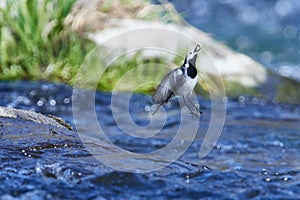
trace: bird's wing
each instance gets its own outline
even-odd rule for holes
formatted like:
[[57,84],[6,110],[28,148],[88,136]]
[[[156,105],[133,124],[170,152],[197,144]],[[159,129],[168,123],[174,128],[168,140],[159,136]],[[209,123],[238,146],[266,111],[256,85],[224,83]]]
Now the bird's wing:
[[154,103],[161,104],[167,103],[169,99],[173,96],[175,91],[174,91],[176,84],[176,80],[178,76],[182,74],[182,72],[180,69],[176,69],[171,71],[167,74],[165,76],[162,80],[155,92],[152,99]]

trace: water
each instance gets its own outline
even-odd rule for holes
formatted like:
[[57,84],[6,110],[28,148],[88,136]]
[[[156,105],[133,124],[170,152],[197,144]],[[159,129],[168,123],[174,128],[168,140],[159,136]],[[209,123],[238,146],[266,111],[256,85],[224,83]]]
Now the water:
[[[240,98],[228,100],[226,120],[221,137],[217,144],[208,156],[201,160],[197,159],[202,140],[210,120],[210,102],[199,97],[201,108],[204,113],[200,122],[200,128],[193,143],[180,159],[160,170],[142,174],[116,171],[98,162],[84,146],[76,133],[57,129],[58,135],[49,135],[47,127],[36,126],[37,133],[33,134],[29,128],[22,128],[20,133],[17,126],[13,127],[8,134],[6,126],[1,126],[0,177],[0,199],[11,199],[15,197],[21,199],[102,199],[106,198],[137,199],[161,198],[166,199],[182,198],[233,199],[261,198],[274,199],[300,199],[300,135],[300,105],[281,105],[275,104],[270,100],[264,100],[253,97],[241,96]],[[0,105],[33,110],[47,114],[54,114],[61,117],[73,125],[71,100],[72,90],[69,86],[40,82],[0,82]],[[134,152],[150,152],[166,145],[170,141],[170,137],[177,129],[181,119],[178,114],[179,104],[175,99],[168,108],[170,116],[161,134],[153,139],[139,139],[122,134],[111,115],[109,106],[111,94],[98,92],[96,96],[96,111],[101,121],[113,135],[109,135],[110,140],[116,145]],[[133,102],[130,106],[132,117],[139,125],[143,126],[148,124],[150,120],[139,115],[145,113],[145,108],[151,101],[151,97],[146,95],[132,95]],[[127,158],[117,157],[110,157],[111,160],[117,160],[119,164],[125,164]],[[11,124],[14,119],[1,119],[1,124]],[[115,150],[107,146],[107,154]],[[157,159],[151,162],[158,163],[165,161]],[[26,127],[26,122],[18,125]],[[120,97],[119,104],[123,103]]]
[[216,38],[223,41],[234,49],[250,56],[280,74],[294,79],[300,81],[300,50],[299,46],[300,40],[300,1],[296,0],[274,0],[270,1],[252,0],[218,0],[214,1],[198,0],[189,0],[185,1],[175,0],[171,0],[178,11],[189,23],[211,34]]

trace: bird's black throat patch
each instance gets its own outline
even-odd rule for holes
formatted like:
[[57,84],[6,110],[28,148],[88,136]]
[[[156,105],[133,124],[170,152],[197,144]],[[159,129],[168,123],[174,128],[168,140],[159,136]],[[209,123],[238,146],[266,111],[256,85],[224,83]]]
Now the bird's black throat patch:
[[192,78],[195,78],[197,75],[197,69],[192,65],[191,64],[189,68],[188,66],[187,73],[187,75]]
[[[194,66],[190,64],[190,67],[187,68],[187,75],[192,78],[195,78],[197,75],[197,70]],[[186,69],[183,64],[180,68],[181,69],[183,74],[184,74]]]

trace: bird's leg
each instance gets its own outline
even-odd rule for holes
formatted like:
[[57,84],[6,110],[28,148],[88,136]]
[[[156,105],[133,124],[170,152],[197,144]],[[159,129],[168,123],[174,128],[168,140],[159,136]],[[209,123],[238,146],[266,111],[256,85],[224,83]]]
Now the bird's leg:
[[[190,111],[191,113],[192,114],[198,117],[199,115],[199,113],[201,114],[197,108],[196,108],[195,104],[194,106],[193,104],[189,99],[187,96],[183,96],[183,99],[185,104]],[[186,99],[187,97],[188,101]],[[196,111],[197,111],[199,112],[195,112]]]
[[159,104],[156,108],[152,114],[152,116],[155,115],[158,110],[161,106],[161,104]]
[[201,110],[192,102],[190,97],[191,97],[190,95],[187,99],[189,102],[194,108],[195,110],[196,108],[196,111],[202,115],[203,114]]

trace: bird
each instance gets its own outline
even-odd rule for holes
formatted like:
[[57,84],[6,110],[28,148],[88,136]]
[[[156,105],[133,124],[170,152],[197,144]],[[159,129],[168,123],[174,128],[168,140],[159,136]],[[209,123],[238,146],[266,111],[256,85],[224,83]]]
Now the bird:
[[151,100],[156,104],[160,104],[156,108],[152,115],[154,115],[160,107],[166,103],[174,96],[182,96],[185,104],[192,114],[199,117],[202,113],[195,105],[192,101],[191,98],[194,88],[197,84],[198,76],[196,66],[197,54],[201,49],[201,45],[197,44],[194,50],[188,52],[185,57],[184,61],[181,67],[175,69],[166,74],[160,83],[155,92]]

